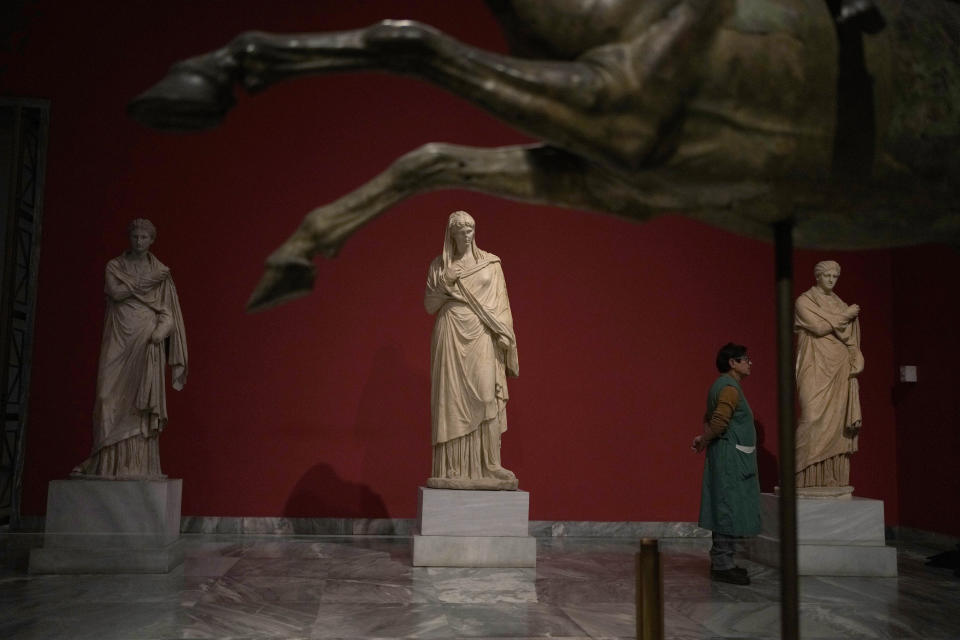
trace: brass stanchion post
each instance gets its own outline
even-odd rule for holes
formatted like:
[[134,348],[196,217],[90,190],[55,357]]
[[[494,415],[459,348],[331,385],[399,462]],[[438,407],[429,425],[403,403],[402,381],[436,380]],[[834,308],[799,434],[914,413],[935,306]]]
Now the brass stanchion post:
[[638,640],[664,640],[663,577],[662,560],[657,539],[645,538],[641,542],[641,550],[636,555],[636,636]]

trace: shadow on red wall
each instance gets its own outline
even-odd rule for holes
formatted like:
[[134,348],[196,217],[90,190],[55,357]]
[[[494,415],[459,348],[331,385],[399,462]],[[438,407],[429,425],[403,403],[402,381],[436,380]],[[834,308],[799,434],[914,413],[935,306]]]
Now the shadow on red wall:
[[389,513],[381,497],[364,484],[349,482],[340,477],[333,468],[325,464],[318,464],[311,468],[297,481],[283,509],[282,515],[286,517],[311,517],[320,514],[324,517],[345,518],[389,518]]

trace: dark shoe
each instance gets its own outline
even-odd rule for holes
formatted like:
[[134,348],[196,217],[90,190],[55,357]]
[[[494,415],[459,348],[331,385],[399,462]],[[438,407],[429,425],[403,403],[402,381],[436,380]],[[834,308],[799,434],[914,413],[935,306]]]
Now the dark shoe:
[[750,580],[745,571],[741,568],[733,568],[725,570],[711,570],[711,580],[719,582],[724,582],[737,585],[750,585]]

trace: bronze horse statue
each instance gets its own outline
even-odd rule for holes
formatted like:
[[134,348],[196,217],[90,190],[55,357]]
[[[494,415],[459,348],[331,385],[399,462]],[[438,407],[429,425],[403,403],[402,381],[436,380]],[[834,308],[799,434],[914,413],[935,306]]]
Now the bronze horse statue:
[[[353,31],[285,35],[245,32],[221,49],[173,64],[168,76],[129,104],[131,116],[155,128],[187,130],[217,126],[233,105],[236,84],[253,93],[298,76],[375,70],[415,76],[451,91],[539,140],[539,144],[482,149],[433,142],[407,153],[362,187],[309,213],[295,233],[268,258],[265,273],[247,306],[258,310],[310,292],[314,283],[314,255],[334,256],[352,232],[404,198],[432,189],[465,188],[523,201],[597,211],[639,220],[673,211],[734,232],[769,239],[772,224],[790,221],[797,246],[829,248],[868,248],[934,241],[960,243],[960,5],[946,0],[486,0],[505,31],[513,56],[473,48],[421,23],[391,20]],[[866,19],[846,19],[866,7]]]

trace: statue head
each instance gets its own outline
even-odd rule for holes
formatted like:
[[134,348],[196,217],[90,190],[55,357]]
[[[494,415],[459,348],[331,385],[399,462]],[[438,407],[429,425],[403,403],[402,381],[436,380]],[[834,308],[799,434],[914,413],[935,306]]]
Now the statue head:
[[157,232],[155,227],[150,220],[143,218],[138,218],[133,220],[129,223],[127,228],[128,234],[132,234],[135,229],[140,229],[145,231],[150,234],[151,241],[155,241]]
[[830,260],[818,262],[815,266],[814,273],[818,287],[825,293],[831,293],[840,275],[841,269],[840,265],[836,261]]
[[135,253],[140,254],[144,254],[154,242],[156,238],[156,228],[148,219],[138,218],[130,222],[128,226],[128,234],[130,241],[131,250]]
[[464,250],[469,246],[475,257],[477,257],[477,248],[474,235],[475,221],[470,214],[461,210],[451,213],[448,219],[444,245],[444,260],[447,264],[454,259],[459,251]]

